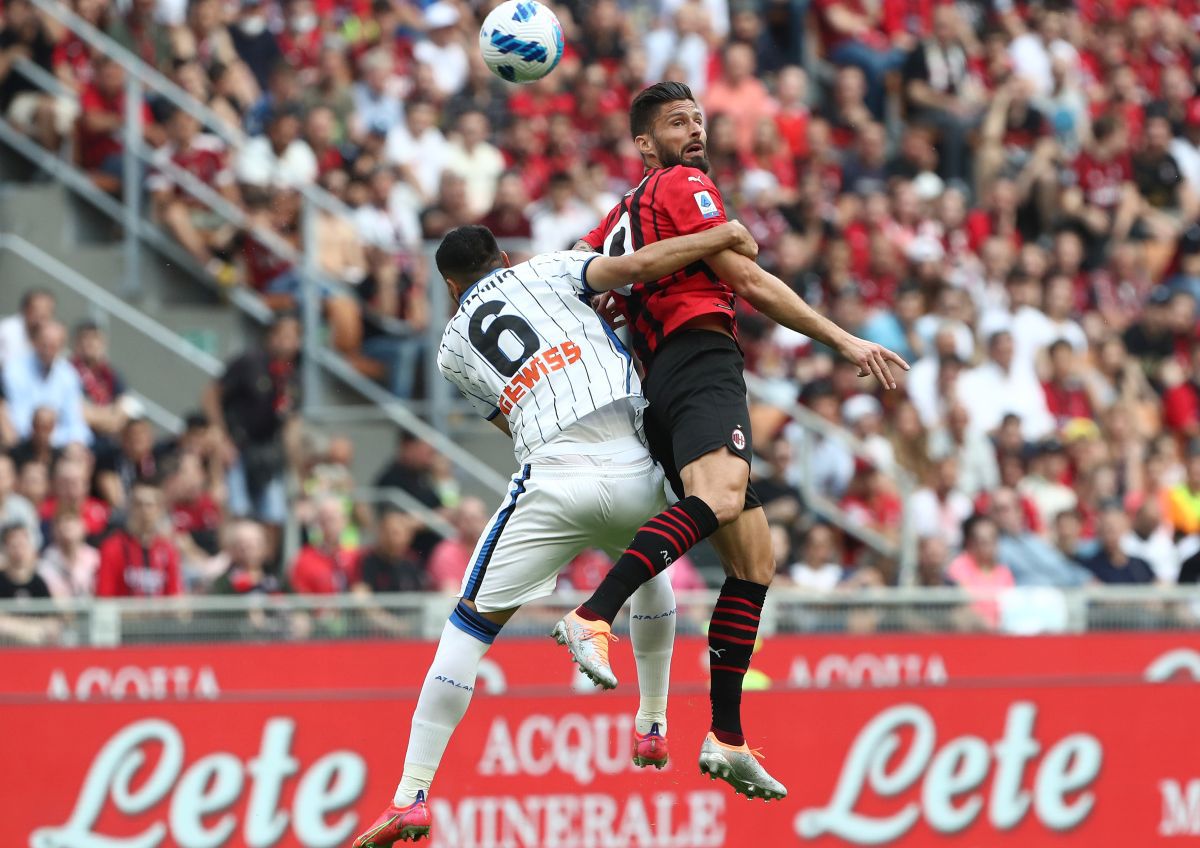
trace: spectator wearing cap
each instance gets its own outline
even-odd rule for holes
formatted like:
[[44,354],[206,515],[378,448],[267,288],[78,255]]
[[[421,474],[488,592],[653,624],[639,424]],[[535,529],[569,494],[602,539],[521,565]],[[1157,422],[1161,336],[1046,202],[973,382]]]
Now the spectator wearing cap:
[[960,403],[954,403],[946,416],[945,425],[930,435],[929,450],[932,455],[954,455],[958,464],[958,489],[971,498],[995,488],[999,483],[999,471],[994,444],[983,434],[970,428],[970,411]]
[[281,106],[270,117],[265,135],[252,138],[244,145],[236,163],[235,170],[238,183],[260,189],[296,188],[314,183],[318,173],[318,163],[312,149],[300,136],[301,123],[298,111],[289,106]]
[[42,554],[38,566],[38,572],[45,581],[53,597],[60,599],[87,598],[94,594],[96,577],[100,560],[99,551],[87,542],[84,524],[79,514],[71,511],[60,511],[52,518],[51,543]]
[[456,6],[445,0],[438,0],[424,9],[425,38],[419,41],[412,50],[416,61],[432,70],[434,83],[442,98],[451,96],[461,90],[467,82],[469,67],[468,55],[459,30],[460,14]]
[[111,533],[100,546],[100,565],[97,574],[96,593],[98,597],[163,597],[181,594],[183,590],[179,553],[172,541],[164,521],[162,492],[147,482],[136,483],[130,494],[128,516],[124,526]]
[[115,436],[122,428],[126,420],[129,408],[134,405],[133,399],[127,396],[125,381],[109,359],[105,334],[95,322],[85,321],[75,327],[73,351],[70,361],[79,376],[84,397],[84,417],[94,434],[108,438]]
[[1011,588],[1016,584],[1011,570],[998,556],[998,534],[995,522],[983,515],[974,515],[965,521],[962,532],[965,540],[965,547],[962,553],[952,561],[947,569],[947,574],[954,582],[976,598],[971,607],[991,629],[997,628],[1000,620],[1000,610],[997,593]]
[[1023,434],[1027,440],[1037,440],[1053,430],[1053,422],[1046,405],[1046,398],[1032,371],[1018,367],[1014,361],[1014,344],[1012,332],[1002,329],[992,333],[988,340],[988,359],[982,364],[960,376],[956,386],[956,395],[959,401],[972,411],[971,427],[978,432],[991,433],[999,426],[1005,414],[1012,413],[1020,415]]
[[909,106],[909,119],[929,123],[937,128],[941,145],[940,174],[945,180],[966,180],[970,176],[967,164],[968,134],[978,123],[982,115],[977,89],[971,78],[970,58],[962,42],[961,34],[965,28],[957,7],[953,5],[940,5],[933,11],[932,34],[922,40],[907,56],[903,68],[905,91]]
[[56,424],[51,437],[51,444],[57,448],[75,441],[89,446],[94,438],[84,416],[84,396],[79,375],[63,355],[66,338],[66,329],[55,320],[38,324],[32,339],[33,353],[5,362],[2,375],[3,395],[7,400],[9,416],[18,438],[27,438],[32,431],[34,411],[44,407],[54,411]]
[[935,457],[925,486],[913,493],[908,505],[910,518],[919,536],[938,536],[954,551],[962,546],[962,524],[975,511],[971,499],[958,488],[958,462],[953,453]]
[[456,130],[446,152],[445,169],[460,176],[466,181],[472,214],[482,217],[491,209],[495,197],[498,181],[505,168],[504,158],[499,149],[487,141],[490,131],[487,118],[482,112],[474,111],[465,113],[459,117]]
[[1084,585],[1092,581],[1091,574],[1039,536],[1031,532],[1026,525],[1017,493],[1009,488],[1000,488],[991,496],[989,516],[995,521],[998,531],[998,559],[1007,564],[1017,585],[1071,587]]
[[1123,541],[1129,528],[1128,519],[1121,504],[1115,500],[1102,504],[1098,524],[1098,539],[1101,547],[1094,555],[1084,560],[1083,564],[1100,582],[1108,584],[1151,584],[1156,582],[1156,577],[1152,568],[1145,560],[1128,555],[1123,548]]

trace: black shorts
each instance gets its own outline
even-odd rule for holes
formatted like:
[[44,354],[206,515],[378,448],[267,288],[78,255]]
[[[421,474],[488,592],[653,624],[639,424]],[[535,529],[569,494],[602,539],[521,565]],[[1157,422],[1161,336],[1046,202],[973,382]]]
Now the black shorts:
[[[683,330],[669,336],[655,354],[643,386],[649,405],[645,415],[645,429],[650,450],[662,466],[677,496],[685,497],[679,471],[698,458],[724,446],[750,464],[752,455],[752,440],[746,386],[743,374],[744,358],[736,343],[726,335],[708,330]],[[748,484],[745,505],[748,510],[762,505],[752,486]]]

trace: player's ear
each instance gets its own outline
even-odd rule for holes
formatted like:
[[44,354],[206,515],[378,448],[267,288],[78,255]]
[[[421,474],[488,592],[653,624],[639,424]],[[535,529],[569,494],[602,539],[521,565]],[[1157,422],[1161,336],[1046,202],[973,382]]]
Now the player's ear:
[[501,251],[500,255],[503,267],[512,267],[512,263],[510,258],[506,251]]
[[635,144],[643,158],[650,156],[655,152],[653,144],[648,134],[641,134],[634,138]]

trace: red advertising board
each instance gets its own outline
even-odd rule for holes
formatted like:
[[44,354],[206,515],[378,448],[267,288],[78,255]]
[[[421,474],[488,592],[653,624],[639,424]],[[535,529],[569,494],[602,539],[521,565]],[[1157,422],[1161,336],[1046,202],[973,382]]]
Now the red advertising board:
[[[629,667],[617,693],[574,694],[563,682],[563,656],[534,642],[500,640],[493,655],[492,692],[480,691],[451,745],[432,794],[434,845],[458,848],[577,848],[747,846],[1086,846],[1092,848],[1169,845],[1200,837],[1198,638],[1171,634],[1025,639],[979,637],[776,639],[757,658],[773,686],[745,695],[746,721],[770,768],[791,790],[783,803],[749,802],[699,774],[694,761],[708,722],[702,675],[687,668],[702,640],[681,639],[669,728],[674,761],[664,772],[634,770],[628,758],[636,680]],[[0,763],[0,846],[7,848],[198,848],[202,846],[343,846],[385,804],[399,776],[415,691],[433,647],[427,644],[364,643],[342,646],[279,646],[0,653]],[[773,653],[807,657],[808,666],[881,663],[891,654],[931,657],[935,648],[947,673],[931,685],[828,687],[788,685],[794,658],[767,663]],[[1147,672],[1173,682],[1147,683]]]

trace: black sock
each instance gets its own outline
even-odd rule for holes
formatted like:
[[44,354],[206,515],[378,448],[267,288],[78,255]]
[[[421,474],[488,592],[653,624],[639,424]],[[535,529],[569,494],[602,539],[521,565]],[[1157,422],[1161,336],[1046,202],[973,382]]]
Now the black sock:
[[604,620],[611,624],[621,607],[641,585],[658,574],[700,541],[715,532],[718,527],[717,519],[706,503],[698,497],[689,496],[651,519],[639,529],[629,546],[591,596],[579,609],[580,616],[593,620]]
[[764,585],[727,576],[711,618],[708,637],[711,679],[710,690],[712,709],[712,731],[722,743],[736,746],[744,744],[740,715],[740,708],[743,680],[749,666],[757,635],[761,613],[767,590]]

